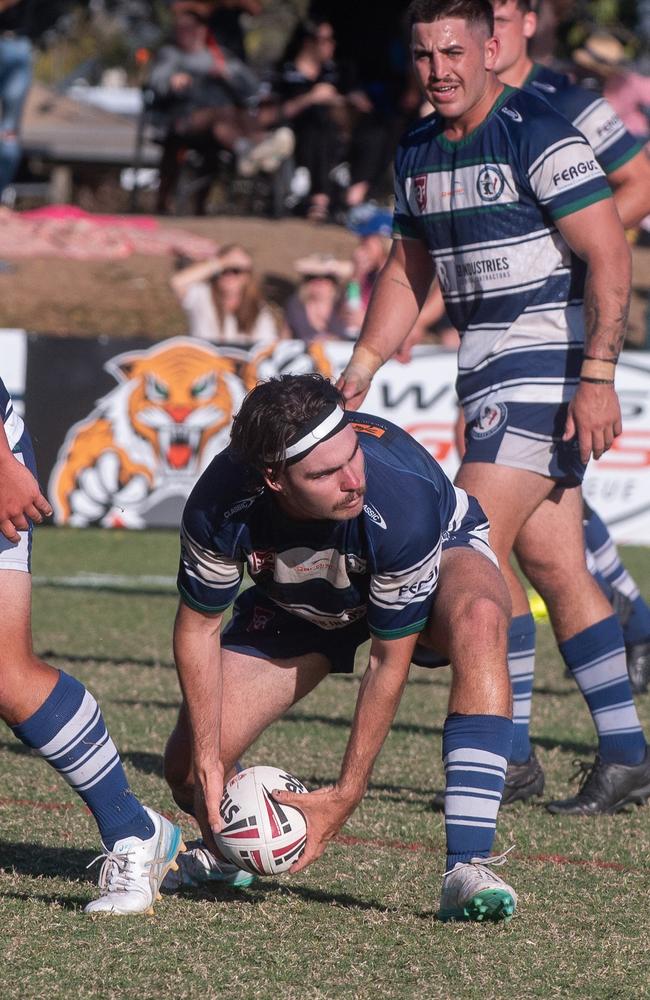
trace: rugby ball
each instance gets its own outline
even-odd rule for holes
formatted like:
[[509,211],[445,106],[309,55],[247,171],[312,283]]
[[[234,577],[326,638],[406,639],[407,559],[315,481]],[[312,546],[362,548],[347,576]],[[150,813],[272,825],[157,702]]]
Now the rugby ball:
[[300,809],[279,804],[272,797],[272,792],[277,789],[298,793],[307,793],[306,787],[287,771],[274,767],[261,765],[246,768],[235,775],[226,785],[220,807],[223,828],[215,839],[219,849],[227,860],[244,870],[262,876],[278,874],[287,871],[303,852],[306,840],[306,821]]

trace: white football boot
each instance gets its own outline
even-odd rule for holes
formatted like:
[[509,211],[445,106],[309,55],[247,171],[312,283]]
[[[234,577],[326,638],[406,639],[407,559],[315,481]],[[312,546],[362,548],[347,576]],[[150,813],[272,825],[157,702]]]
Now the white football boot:
[[100,896],[84,908],[84,913],[124,915],[153,912],[153,903],[160,898],[159,889],[168,870],[177,869],[176,856],[185,849],[180,829],[169,821],[148,807],[144,807],[154,825],[154,834],[146,841],[134,836],[118,841],[111,850],[105,849],[91,864],[103,859],[99,880]]
[[217,882],[232,888],[240,889],[248,886],[255,880],[255,876],[220,858],[215,857],[208,849],[202,839],[188,843],[186,852],[179,856],[176,870],[170,870],[165,878],[162,886],[164,890],[175,891],[183,887],[195,887],[211,882]]
[[509,921],[515,912],[517,901],[517,893],[489,867],[506,863],[506,854],[486,858],[474,858],[466,863],[458,863],[444,875],[438,919],[442,921],[458,920],[463,921]]

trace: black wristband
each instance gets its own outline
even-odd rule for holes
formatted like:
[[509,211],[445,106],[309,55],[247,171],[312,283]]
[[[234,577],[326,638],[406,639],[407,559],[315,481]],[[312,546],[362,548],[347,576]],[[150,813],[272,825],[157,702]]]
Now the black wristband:
[[579,381],[592,384],[609,385],[614,385],[614,379],[604,379],[588,377],[584,376],[580,376]]

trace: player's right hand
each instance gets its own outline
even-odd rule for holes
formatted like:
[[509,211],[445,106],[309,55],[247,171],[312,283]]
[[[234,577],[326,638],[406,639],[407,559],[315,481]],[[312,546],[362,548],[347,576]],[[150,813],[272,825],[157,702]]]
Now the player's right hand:
[[339,378],[336,384],[338,389],[342,392],[347,409],[356,410],[361,406],[366,397],[371,385],[371,378],[370,374],[366,369],[352,365],[348,365]]
[[8,456],[8,460],[0,472],[0,532],[12,543],[17,545],[20,540],[19,531],[28,531],[30,520],[40,524],[44,518],[52,515],[52,509],[48,501],[41,491],[37,481],[30,471],[13,456]]

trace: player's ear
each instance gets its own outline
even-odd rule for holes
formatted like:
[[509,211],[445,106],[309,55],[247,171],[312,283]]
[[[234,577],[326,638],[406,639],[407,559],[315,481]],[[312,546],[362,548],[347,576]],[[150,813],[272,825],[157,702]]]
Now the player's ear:
[[484,57],[484,66],[487,71],[493,71],[496,64],[500,48],[500,44],[498,38],[493,36],[485,42]]
[[263,476],[265,482],[269,489],[277,493],[283,493],[283,488],[281,481],[280,483],[281,476],[279,472],[275,471],[270,468],[266,468],[264,471]]
[[528,11],[523,18],[523,31],[525,39],[530,39],[535,35],[537,28],[537,21],[538,23],[537,14],[533,11]]

